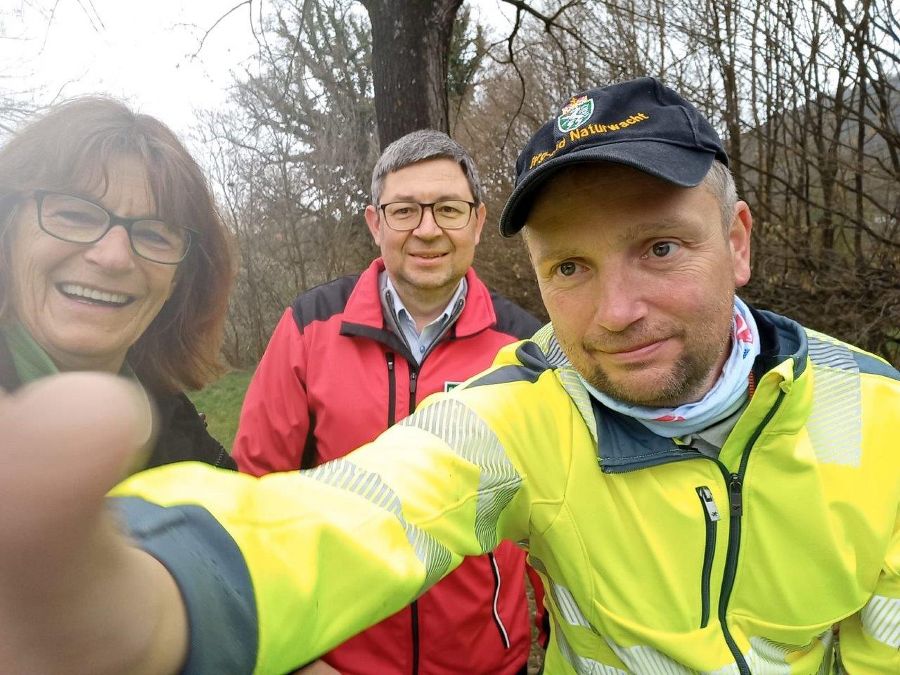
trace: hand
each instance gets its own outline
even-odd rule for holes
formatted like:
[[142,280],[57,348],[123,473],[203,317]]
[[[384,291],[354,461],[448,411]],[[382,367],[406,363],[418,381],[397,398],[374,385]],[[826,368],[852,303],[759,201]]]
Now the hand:
[[318,660],[305,667],[295,671],[294,675],[340,675],[340,671],[336,670],[324,661]]
[[130,382],[108,375],[76,373],[47,378],[0,399],[0,595],[0,673],[177,673],[186,653],[186,618],[175,583],[156,560],[129,546],[104,507],[104,494],[122,475],[136,453],[151,437],[151,416],[145,397]]

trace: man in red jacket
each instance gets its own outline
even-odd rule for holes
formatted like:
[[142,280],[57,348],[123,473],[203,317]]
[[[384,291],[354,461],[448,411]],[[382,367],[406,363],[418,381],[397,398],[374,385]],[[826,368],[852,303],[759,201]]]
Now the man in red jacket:
[[[376,164],[372,181],[372,200],[364,217],[381,254],[361,275],[345,277],[302,293],[283,314],[252,380],[244,402],[233,454],[241,470],[255,475],[310,467],[347,454],[412,412],[424,396],[449,388],[488,367],[500,346],[530,336],[540,326],[537,320],[518,306],[489,291],[470,268],[486,216],[481,184],[472,158],[461,146],[441,132],[423,129],[389,144]],[[307,670],[318,673],[400,675],[525,674],[530,642],[523,552],[507,542],[487,556],[472,558],[410,606],[336,648]]]

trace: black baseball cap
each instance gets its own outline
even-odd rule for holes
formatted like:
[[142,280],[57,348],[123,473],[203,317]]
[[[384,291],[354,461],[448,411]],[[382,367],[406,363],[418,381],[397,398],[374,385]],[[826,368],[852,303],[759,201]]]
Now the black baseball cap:
[[559,169],[579,163],[608,162],[622,164],[683,187],[694,187],[704,179],[715,158],[727,165],[729,160],[718,135],[702,114],[680,95],[653,78],[645,77],[576,93],[555,117],[539,129],[519,156],[516,165],[516,185],[504,208],[500,220],[500,231],[503,236],[512,236],[522,228],[539,187]]

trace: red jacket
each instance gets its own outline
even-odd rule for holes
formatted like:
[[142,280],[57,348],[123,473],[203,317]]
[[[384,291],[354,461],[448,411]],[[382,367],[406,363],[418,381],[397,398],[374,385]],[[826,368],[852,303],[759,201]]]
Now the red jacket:
[[[378,282],[384,264],[379,258],[359,276],[345,277],[302,293],[280,319],[246,394],[233,453],[241,470],[256,475],[310,466],[342,456],[372,439],[387,427],[408,415],[425,396],[464,380],[489,366],[500,346],[531,335],[540,325],[536,319],[513,303],[489,292],[471,268],[468,273],[465,305],[457,320],[417,367],[402,339],[385,327]],[[531,643],[525,585],[524,552],[506,541],[490,555],[470,559],[408,607],[334,649],[324,659],[342,673],[391,675],[524,674]]]

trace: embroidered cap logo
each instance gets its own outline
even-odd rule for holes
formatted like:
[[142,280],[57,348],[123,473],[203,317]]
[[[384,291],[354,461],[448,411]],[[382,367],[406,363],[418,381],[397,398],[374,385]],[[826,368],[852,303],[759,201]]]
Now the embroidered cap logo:
[[562,109],[561,113],[557,119],[557,126],[560,132],[566,133],[576,129],[590,119],[594,111],[594,100],[586,96],[582,96],[577,98],[573,97],[567,105]]

